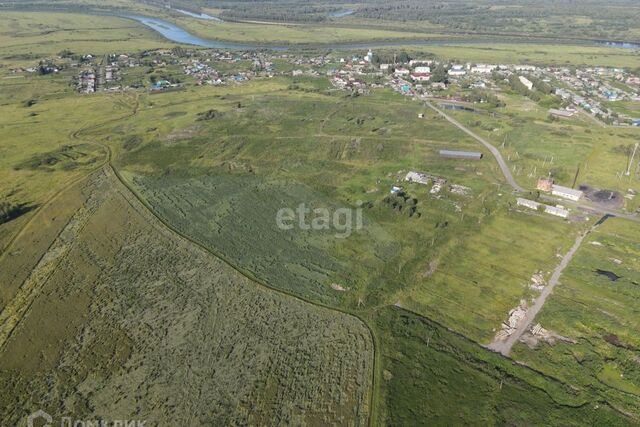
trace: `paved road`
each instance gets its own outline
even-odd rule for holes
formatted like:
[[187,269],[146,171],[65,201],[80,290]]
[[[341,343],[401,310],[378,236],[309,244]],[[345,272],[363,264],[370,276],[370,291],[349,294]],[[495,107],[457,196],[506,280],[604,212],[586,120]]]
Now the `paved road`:
[[[475,139],[487,148],[495,158],[508,184],[513,188],[515,192],[523,192],[528,191],[516,182],[507,164],[498,149],[479,135],[467,128],[458,121],[428,101],[425,101],[425,104],[436,112],[449,122],[468,135]],[[563,204],[592,212],[597,214],[608,215],[626,219],[640,223],[640,218],[635,214],[629,214],[592,205],[588,203],[576,203],[563,200]],[[555,202],[557,202],[556,199],[549,199]],[[545,197],[547,200],[550,197]]]
[[547,285],[535,301],[533,305],[527,311],[525,317],[521,320],[516,329],[506,340],[494,341],[487,347],[494,351],[499,352],[505,356],[508,356],[513,346],[518,342],[521,337],[532,325],[537,315],[540,311],[558,283],[563,270],[567,267],[582,243],[585,237],[599,225],[602,220],[587,231],[579,235],[571,249],[563,257],[560,263],[554,271]]

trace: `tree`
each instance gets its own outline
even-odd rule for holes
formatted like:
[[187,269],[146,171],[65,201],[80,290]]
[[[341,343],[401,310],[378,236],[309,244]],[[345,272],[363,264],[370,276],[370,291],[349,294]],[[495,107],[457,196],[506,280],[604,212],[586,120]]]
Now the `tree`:
[[438,64],[435,69],[434,69],[431,77],[431,81],[437,83],[447,83],[448,81],[448,74],[447,70],[444,65],[440,64]]
[[409,62],[411,58],[410,57],[407,52],[403,50],[397,56],[397,60],[401,63],[405,63]]

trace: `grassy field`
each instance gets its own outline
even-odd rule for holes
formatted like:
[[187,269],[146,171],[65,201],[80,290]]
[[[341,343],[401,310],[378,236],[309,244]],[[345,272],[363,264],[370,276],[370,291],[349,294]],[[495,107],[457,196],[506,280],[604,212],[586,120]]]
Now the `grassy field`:
[[[430,113],[425,121],[411,120],[424,107],[384,92],[359,98],[296,91],[273,79],[267,93],[258,91],[258,86],[245,86],[242,94],[225,89],[217,96],[206,96],[206,104],[189,94],[153,97],[153,108],[142,108],[138,114],[142,122],[117,132],[137,133],[150,122],[162,122],[151,140],[130,151],[119,150],[118,166],[158,214],[181,231],[268,284],[307,299],[346,308],[368,317],[370,309],[397,303],[429,317],[486,344],[521,299],[532,299],[531,277],[539,271],[547,278],[582,226],[514,210],[509,190],[501,186],[495,167],[487,162],[474,163],[442,162],[435,154],[435,148],[450,146],[477,149],[477,145]],[[293,207],[303,201],[323,206],[354,206],[358,199],[372,204],[364,211],[365,229],[342,241],[327,233],[312,233],[296,230],[288,235],[275,227],[274,216],[279,207]],[[420,184],[405,185],[408,193],[419,200],[420,218],[410,218],[385,205],[385,190],[411,169],[428,171],[470,187],[475,197],[461,197],[445,192],[436,198]],[[613,406],[624,405],[625,398],[606,387],[586,391],[582,399],[574,400],[570,407],[605,399]],[[212,120],[199,123],[197,112],[206,106],[222,113]],[[574,387],[571,378],[565,377],[561,387]],[[565,407],[549,417],[561,417]],[[329,286],[336,283],[346,292]],[[586,418],[597,416],[585,411]],[[603,417],[616,417],[608,412]]]
[[147,27],[137,24],[132,20],[108,16],[96,16],[80,14],[47,12],[3,12],[0,16],[0,55],[14,61],[39,59],[44,56],[53,56],[70,47],[76,52],[97,55],[120,51],[135,51],[168,46],[172,44],[165,40],[155,32]]
[[262,44],[266,43],[275,44],[316,44],[352,42],[377,40],[428,38],[435,35],[416,32],[338,27],[329,25],[262,24],[258,23],[232,22],[221,22],[201,20],[185,17],[171,19],[179,26],[200,37],[230,41],[257,43]]
[[[638,356],[640,326],[638,308],[635,302],[639,296],[640,270],[640,230],[620,220],[613,219],[606,222],[592,234],[581,248],[562,278],[561,283],[541,313],[539,319],[542,326],[574,342],[559,341],[552,345],[534,340],[529,346],[522,344],[515,348],[514,357],[553,376],[573,383],[581,390],[598,390],[605,396],[614,397],[621,411],[634,413],[640,403],[640,368]],[[597,271],[613,273],[620,277],[614,281]]]
[[609,102],[604,105],[616,112],[621,114],[625,114],[633,118],[640,118],[640,103],[632,101],[618,101],[614,102]]
[[[432,115],[426,123],[417,119],[407,122],[403,117],[416,117],[422,106],[386,94],[353,100],[337,95],[302,94],[294,90],[275,90],[272,94],[253,93],[245,86],[246,94],[207,99],[206,103],[193,98],[183,103],[174,96],[155,96],[153,107],[139,110],[140,125],[169,116],[176,118],[162,122],[166,129],[157,129],[155,139],[129,152],[119,151],[118,163],[159,213],[176,226],[274,285],[326,303],[341,301],[349,308],[391,302],[392,291],[405,287],[420,266],[416,261],[422,253],[438,248],[424,248],[420,242],[440,239],[444,242],[452,233],[443,224],[448,221],[464,227],[477,220],[471,207],[479,202],[474,198],[455,196],[447,191],[437,198],[429,195],[428,188],[412,187],[409,192],[418,199],[420,217],[412,218],[386,205],[384,200],[389,188],[405,176],[397,171],[422,170],[445,175],[456,183],[468,185],[471,191],[484,192],[494,173],[494,167],[488,163],[440,162],[434,151],[440,147],[474,147],[473,143]],[[294,208],[301,203],[317,206],[356,208],[358,201],[366,203],[363,229],[348,239],[336,239],[333,230],[317,234],[296,230],[289,234],[277,229],[275,221],[276,211],[284,206]],[[196,110],[214,107],[221,111],[220,118],[198,123]],[[342,295],[329,287],[334,282],[350,290]],[[456,213],[456,207],[469,207],[468,217]],[[362,261],[356,267],[349,261],[355,256]],[[128,127],[127,134],[136,134],[138,130]],[[306,278],[307,282],[292,279],[297,276]],[[126,131],[118,127],[112,134]],[[367,115],[357,113],[366,107]],[[173,114],[177,108],[186,114]],[[173,130],[186,125],[186,131]],[[406,233],[407,227],[413,227],[413,233]]]
[[[596,126],[592,120],[580,114],[570,119],[554,122],[548,120],[548,107],[540,105],[519,95],[504,93],[500,97],[506,103],[505,107],[495,109],[496,115],[478,114],[456,111],[452,113],[464,124],[499,148],[510,165],[518,182],[529,187],[534,187],[537,179],[550,173],[560,185],[572,186],[576,179],[576,185],[587,184],[626,193],[629,188],[640,192],[640,176],[636,171],[629,176],[621,176],[628,166],[630,154],[627,149],[640,139],[640,130],[632,128],[619,128]],[[637,206],[637,201],[626,201],[628,210],[634,210]]]
[[[160,215],[177,228],[269,284],[308,299],[355,310],[398,303],[451,326],[463,328],[469,337],[488,343],[510,309],[531,296],[530,279],[538,270],[547,273],[555,266],[557,254],[565,252],[580,226],[542,216],[516,212],[510,190],[501,183],[494,163],[443,161],[436,155],[439,148],[479,149],[475,142],[430,113],[423,119],[413,119],[424,107],[385,92],[358,98],[299,92],[271,80],[271,93],[258,92],[259,86],[244,86],[244,93],[214,89],[220,96],[185,94],[154,95],[152,108],[143,101],[136,125],[114,127],[110,138],[125,176]],[[277,209],[300,205],[356,208],[359,202],[364,202],[364,228],[347,239],[335,238],[335,231],[278,230],[275,220]],[[446,189],[439,195],[430,194],[431,187],[405,183],[407,194],[416,199],[418,216],[411,217],[386,202],[389,187],[400,182],[408,170],[426,171],[446,178],[452,183],[469,186],[468,196],[455,195]],[[144,142],[129,152],[112,137],[119,134],[139,135]],[[197,112],[208,108],[220,111],[215,120],[197,121]],[[150,122],[160,123],[149,141],[143,130]],[[334,283],[347,291],[335,291]]]
[[382,407],[389,425],[408,425],[419,419],[430,425],[598,425],[624,426],[632,425],[629,419],[587,391],[576,392],[565,384],[550,377],[543,377],[528,368],[514,364],[433,322],[396,308],[387,308],[378,312],[376,324],[381,332],[383,367],[382,387],[384,399]]
[[[0,199],[40,208],[0,226],[0,247],[16,238],[0,258],[0,420],[12,426],[37,404],[56,415],[140,417],[159,422],[239,424],[348,424],[402,425],[419,418],[434,424],[538,424],[561,423],[616,425],[632,424],[638,418],[637,313],[631,303],[637,294],[637,226],[610,220],[592,238],[605,246],[585,245],[540,317],[541,323],[569,340],[515,349],[514,357],[541,371],[533,371],[483,349],[476,342],[487,344],[519,300],[532,298],[531,276],[540,271],[546,278],[584,225],[514,208],[515,198],[490,155],[475,141],[420,104],[383,89],[358,97],[331,89],[327,77],[274,77],[218,87],[187,85],[175,92],[78,95],[70,83],[76,68],[45,76],[10,73],[9,66],[30,67],[64,49],[95,54],[164,45],[160,38],[129,21],[60,14],[2,14],[0,58]],[[581,117],[565,122],[548,122],[546,108],[505,91],[501,96],[507,104],[496,119],[487,114],[453,114],[502,149],[520,184],[532,187],[553,156],[553,170],[561,184],[570,184],[579,163],[579,182],[594,182],[617,190],[639,189],[637,175],[621,181],[614,176],[626,158],[620,148],[638,139],[632,130],[604,129]],[[300,203],[331,210],[362,207],[363,227],[340,239],[335,231],[278,230],[275,220],[279,208],[296,208]],[[488,49],[478,46],[432,47],[439,55],[471,61],[513,62],[522,55],[552,62],[571,48],[512,45]],[[590,58],[577,50],[569,61],[632,63],[634,51],[596,50]],[[427,172],[447,180],[442,189],[402,181],[408,171]],[[437,151],[444,148],[483,151],[481,161],[442,160]],[[121,188],[109,171],[81,179],[106,163],[108,146],[111,163],[136,193]],[[623,276],[616,283],[594,275],[594,266]],[[208,252],[163,227],[154,215],[204,247]],[[88,28],[105,31],[108,42],[91,42]],[[146,66],[127,78],[148,80]],[[393,185],[404,185],[405,197],[390,195]],[[157,73],[181,72],[176,64]],[[453,184],[467,187],[456,195]]]
[[411,51],[426,51],[445,59],[484,63],[502,63],[511,64],[516,63],[567,66],[596,66],[637,68],[640,64],[638,60],[638,49],[632,49],[601,47],[578,45],[522,43],[516,43],[508,44],[501,40],[494,43],[475,43],[467,45],[451,42],[444,46],[432,46],[419,48],[415,47],[407,47]]
[[[14,297],[5,299],[2,316],[12,315],[18,301],[26,301],[30,307],[7,340],[5,319],[0,337],[0,404],[3,423],[15,425],[37,406],[55,417],[70,416],[80,419],[142,419],[154,424],[177,423],[262,424],[266,423],[367,425],[374,349],[368,329],[357,319],[296,300],[256,285],[225,264],[168,231],[108,173],[99,172],[77,193],[69,192],[67,202],[80,204]],[[2,259],[3,278],[12,261],[12,256]],[[39,221],[50,221],[46,214]],[[40,222],[32,224],[40,231]]]
[[557,255],[566,252],[575,237],[577,227],[558,220],[551,220],[546,216],[514,211],[507,212],[495,211],[481,223],[477,224],[476,229],[467,233],[458,233],[446,250],[430,261],[432,266],[428,275],[419,278],[409,293],[400,299],[401,304],[417,312],[428,314],[432,318],[440,319],[445,324],[465,331],[465,335],[484,343],[490,342],[503,321],[507,320],[509,310],[517,306],[520,300],[530,300],[535,294],[530,287],[532,276],[541,270],[546,278],[550,275],[551,267],[557,263]]

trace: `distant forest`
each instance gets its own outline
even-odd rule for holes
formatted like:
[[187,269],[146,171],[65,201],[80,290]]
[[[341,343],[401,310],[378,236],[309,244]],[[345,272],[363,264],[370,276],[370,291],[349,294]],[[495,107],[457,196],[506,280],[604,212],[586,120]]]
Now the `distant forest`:
[[[265,20],[284,22],[347,22],[363,24],[370,23],[381,25],[387,24],[396,28],[404,26],[409,30],[413,24],[449,31],[495,34],[528,34],[540,36],[563,36],[581,38],[633,40],[640,40],[640,2],[636,0],[613,0],[609,1],[583,0],[388,0],[349,1],[323,0],[304,0],[177,0],[170,3],[196,10],[209,7],[222,10],[221,16],[228,19]],[[335,14],[346,9],[354,12],[347,17],[336,19]],[[162,0],[146,0],[151,2],[166,3]]]

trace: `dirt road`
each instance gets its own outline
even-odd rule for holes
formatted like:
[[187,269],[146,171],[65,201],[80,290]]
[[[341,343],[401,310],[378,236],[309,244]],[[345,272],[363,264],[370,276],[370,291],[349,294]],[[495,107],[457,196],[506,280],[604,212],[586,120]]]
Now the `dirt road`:
[[[467,128],[458,121],[428,101],[425,101],[425,105],[437,112],[441,116],[456,127],[482,144],[491,152],[498,164],[507,183],[513,188],[515,192],[526,192],[527,190],[519,185],[514,178],[507,164],[498,149],[479,135]],[[621,218],[627,219],[636,222],[640,222],[640,218],[635,214],[630,214],[599,207],[583,202],[577,203],[566,200],[563,203],[573,207],[593,212],[598,214],[615,216]],[[553,197],[548,199],[557,202]]]
[[564,270],[569,264],[581,245],[585,237],[602,223],[606,217],[604,217],[588,230],[577,237],[575,243],[571,248],[563,257],[560,263],[554,271],[547,285],[543,290],[534,303],[527,311],[525,317],[521,320],[516,329],[506,340],[494,341],[487,348],[505,355],[503,356],[508,356],[513,346],[518,342],[521,337],[532,325],[537,315],[540,311],[558,283],[561,275]]
[[496,160],[508,184],[517,192],[527,191],[515,181],[507,164],[498,149],[486,140],[464,126],[462,124],[428,101],[425,101],[426,105],[435,111],[445,119],[468,135],[475,139],[485,146],[489,150]]

